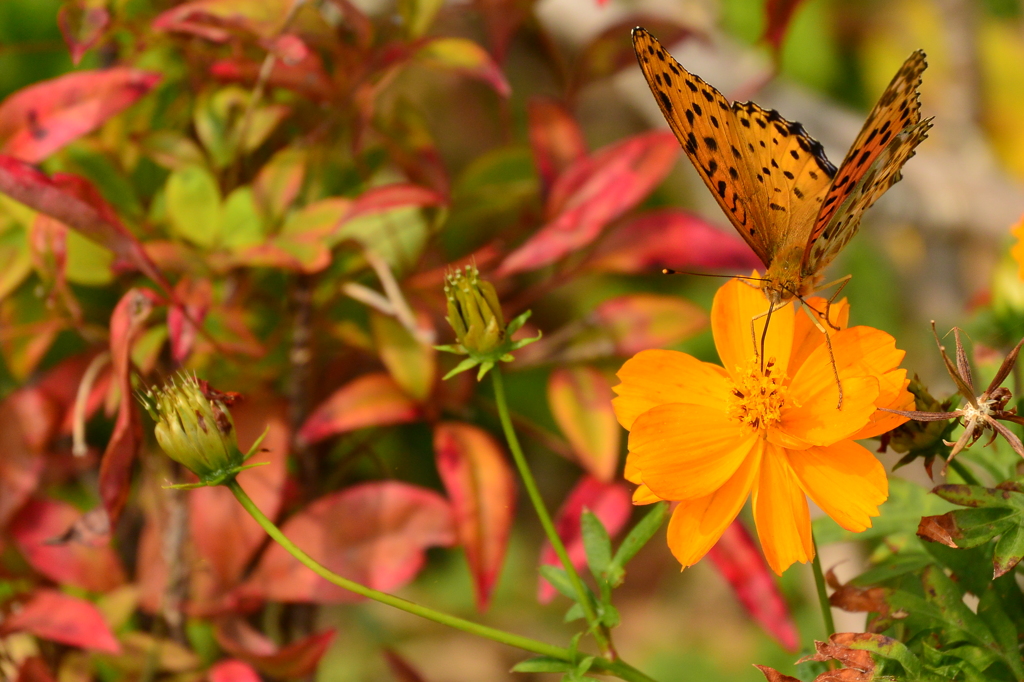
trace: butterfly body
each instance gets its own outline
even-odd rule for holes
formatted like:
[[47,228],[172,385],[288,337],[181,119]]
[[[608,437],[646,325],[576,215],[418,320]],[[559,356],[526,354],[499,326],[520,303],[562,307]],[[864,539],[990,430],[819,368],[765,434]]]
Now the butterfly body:
[[719,91],[685,69],[643,28],[633,30],[633,42],[639,64],[664,115],[685,152],[735,228],[767,267],[761,286],[772,308],[815,291],[822,284],[822,272],[858,229],[862,213],[900,178],[900,170],[930,129],[930,120],[921,120],[917,92],[926,63],[923,52],[913,52],[883,94],[839,168],[826,158],[822,145],[808,135],[801,124],[785,120],[777,111],[764,109],[753,102],[729,102]]

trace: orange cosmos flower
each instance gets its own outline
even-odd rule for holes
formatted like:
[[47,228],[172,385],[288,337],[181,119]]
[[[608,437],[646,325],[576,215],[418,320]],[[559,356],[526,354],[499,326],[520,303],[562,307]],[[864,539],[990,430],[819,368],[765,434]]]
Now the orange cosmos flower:
[[[766,341],[764,365],[756,358],[750,320],[766,308],[762,291],[732,279],[715,296],[711,316],[714,340],[724,368],[675,351],[647,349],[622,365],[614,405],[619,422],[630,432],[625,478],[639,485],[633,497],[636,504],[677,501],[668,529],[668,545],[684,568],[699,562],[737,515],[750,494],[759,538],[768,563],[779,575],[793,563],[814,558],[807,495],[843,528],[856,532],[869,528],[888,492],[885,469],[872,453],[853,440],[878,436],[907,419],[875,408],[905,409],[914,404],[904,370],[897,368],[904,355],[889,334],[869,327],[846,328],[848,311],[845,299],[831,308],[830,319],[842,331],[830,331],[837,369],[843,388],[843,408],[837,411],[838,391],[824,338],[805,313],[790,304],[772,314]],[[825,300],[813,297],[808,304],[824,311]],[[754,323],[759,340],[766,320]]]

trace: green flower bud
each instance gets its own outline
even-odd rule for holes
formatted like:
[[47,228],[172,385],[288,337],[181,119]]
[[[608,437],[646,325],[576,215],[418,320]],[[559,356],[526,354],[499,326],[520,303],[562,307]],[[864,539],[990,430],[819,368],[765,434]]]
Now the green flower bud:
[[479,273],[475,265],[470,265],[461,270],[457,269],[447,276],[444,289],[447,300],[447,319],[456,334],[457,344],[449,346],[434,346],[439,350],[469,356],[443,378],[447,378],[479,365],[478,381],[498,362],[509,362],[513,360],[512,352],[540,339],[540,334],[536,337],[513,342],[511,338],[523,325],[530,316],[530,311],[526,311],[514,319],[506,326],[496,291],[492,284],[479,278]]
[[475,266],[469,265],[463,270],[456,270],[448,276],[445,288],[447,300],[448,320],[456,334],[457,340],[467,352],[480,355],[491,353],[503,344],[506,332],[503,315],[496,291],[491,283],[479,279],[479,272]]
[[[248,457],[239,450],[233,421],[224,400],[230,400],[231,394],[223,394],[213,390],[194,377],[183,374],[162,388],[150,389],[139,399],[155,422],[155,435],[158,443],[167,455],[197,475],[202,483],[172,487],[193,487],[225,483],[244,468],[243,464]],[[250,454],[256,450],[255,445]]]

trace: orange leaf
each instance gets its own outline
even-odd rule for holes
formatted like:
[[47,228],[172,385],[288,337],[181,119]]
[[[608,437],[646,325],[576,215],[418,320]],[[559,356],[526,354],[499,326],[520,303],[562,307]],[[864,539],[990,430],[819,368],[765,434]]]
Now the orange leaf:
[[473,576],[477,607],[483,612],[488,606],[492,590],[498,578],[506,552],[515,509],[516,495],[515,477],[502,449],[490,434],[472,425],[454,422],[445,422],[437,425],[434,432],[434,448],[438,471],[450,498],[460,542],[464,549]]
[[610,482],[615,474],[619,458],[621,431],[611,403],[614,396],[609,383],[602,373],[593,367],[582,366],[569,369],[556,369],[550,376],[547,389],[548,402],[556,421],[572,446],[581,464],[591,475],[605,483]]
[[304,444],[310,444],[331,436],[361,428],[389,425],[414,421],[422,415],[418,404],[404,393],[389,375],[381,373],[373,373],[358,378],[341,387],[314,411],[299,430],[298,437]]

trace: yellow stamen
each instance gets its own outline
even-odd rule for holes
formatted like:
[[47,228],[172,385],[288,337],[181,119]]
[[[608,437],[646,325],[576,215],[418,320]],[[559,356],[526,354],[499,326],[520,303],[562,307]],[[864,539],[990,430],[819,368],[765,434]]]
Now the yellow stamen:
[[765,364],[762,372],[759,360],[754,360],[737,373],[742,377],[734,384],[729,397],[728,415],[756,430],[766,430],[781,420],[781,411],[785,402],[786,388],[783,384],[786,378],[785,373],[775,368],[775,358],[770,358]]

